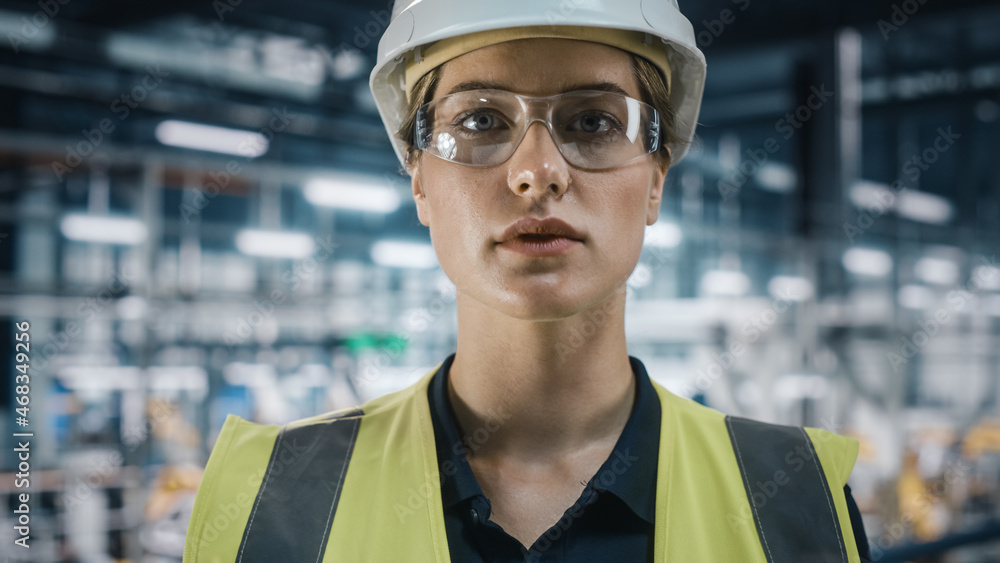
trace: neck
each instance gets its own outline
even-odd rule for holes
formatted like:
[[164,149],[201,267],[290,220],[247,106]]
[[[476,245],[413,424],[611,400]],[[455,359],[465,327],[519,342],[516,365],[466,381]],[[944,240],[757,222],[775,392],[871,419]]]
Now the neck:
[[629,362],[624,333],[625,287],[605,301],[569,317],[548,321],[525,320],[503,315],[459,294],[457,300],[459,335],[456,354],[450,369],[448,391],[463,436],[468,436],[472,443],[471,454],[481,459],[502,458],[534,462],[561,457],[574,457],[594,448],[610,449],[617,440],[631,412],[635,394],[635,379]]

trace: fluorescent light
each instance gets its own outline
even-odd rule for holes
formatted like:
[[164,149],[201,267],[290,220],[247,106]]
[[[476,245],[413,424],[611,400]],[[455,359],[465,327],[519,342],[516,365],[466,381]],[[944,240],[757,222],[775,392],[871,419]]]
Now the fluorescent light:
[[895,197],[888,185],[882,183],[866,180],[858,180],[852,186],[849,193],[849,197],[854,205],[860,208],[870,210],[887,210],[894,209],[896,204]]
[[234,155],[250,158],[261,156],[267,152],[269,145],[268,140],[260,133],[174,120],[166,120],[156,126],[155,135],[159,142],[166,145]]
[[342,174],[340,175],[312,179],[307,182],[304,189],[305,198],[314,205],[384,213],[391,213],[400,206],[400,197],[396,190],[382,182],[376,177],[357,174]]
[[995,290],[1000,290],[1000,268],[988,265],[982,265],[975,268],[972,275],[972,281],[977,282],[982,289]]
[[52,5],[48,9],[54,9],[53,13],[37,11],[33,14],[17,11],[0,10],[0,36],[6,38],[5,45],[17,52],[21,50],[30,51],[39,51],[47,49],[54,44],[57,33],[57,24],[54,17],[58,15],[59,6]]
[[867,180],[859,180],[852,185],[849,196],[854,205],[860,208],[879,211],[894,210],[902,217],[917,221],[934,224],[945,224],[952,218],[954,211],[953,205],[945,198],[925,192],[909,189],[901,190],[898,194],[894,194],[888,185]]
[[647,226],[645,232],[644,245],[652,247],[669,248],[675,247],[680,244],[682,237],[682,233],[680,228],[676,224],[664,221],[657,221],[653,225]]
[[142,369],[131,366],[81,366],[75,365],[65,367],[59,370],[57,376],[64,387],[71,390],[101,394],[115,390],[139,389],[142,378]]
[[781,193],[790,193],[795,187],[798,179],[796,171],[791,167],[785,164],[771,162],[762,165],[755,176],[756,181],[761,188],[774,192]]
[[300,39],[296,37],[277,35],[269,35],[262,38],[257,46],[258,52],[262,55],[260,63],[264,74],[278,79],[302,83],[311,86],[318,86],[324,83],[326,75],[323,58],[320,51],[307,45]]
[[326,56],[330,71],[336,80],[348,80],[360,75],[364,70],[366,64],[366,60],[359,50],[349,48],[340,49],[333,55],[323,52]]
[[925,282],[934,284],[947,285],[952,285],[957,282],[959,275],[958,265],[954,262],[948,259],[933,257],[924,257],[917,261],[915,265],[915,272],[918,278]]
[[864,248],[850,248],[843,254],[842,261],[843,265],[847,271],[859,275],[878,277],[882,277],[890,273],[893,265],[892,257],[888,253],[879,250]]
[[283,258],[305,258],[313,253],[315,246],[313,239],[307,234],[282,231],[268,231],[249,229],[243,229],[236,236],[236,247],[245,254],[264,257]]
[[145,224],[138,220],[133,218],[117,216],[106,216],[83,214],[77,213],[64,216],[60,225],[63,235],[72,240],[87,242],[110,244],[137,245],[141,243],[146,239],[147,231]]
[[768,291],[773,297],[783,299],[789,299],[795,301],[805,301],[812,297],[814,291],[812,283],[808,280],[804,278],[795,276],[775,276],[768,282]]
[[953,206],[947,199],[930,193],[911,190],[901,192],[897,208],[898,214],[911,220],[934,224],[943,224],[948,222],[953,214]]
[[303,45],[302,55],[290,65],[289,73],[282,77],[274,76],[274,57],[264,44],[273,34],[233,29],[233,34],[213,38],[183,33],[185,24],[177,22],[164,23],[163,33],[156,34],[118,31],[106,34],[102,42],[108,58],[114,63],[143,72],[151,66],[170,73],[169,78],[188,78],[194,81],[209,80],[234,90],[247,91],[279,99],[291,98],[303,102],[316,102],[322,91],[322,78],[326,73],[322,66],[321,54],[310,54],[311,48]]
[[744,295],[748,292],[750,285],[750,281],[747,275],[740,271],[734,270],[712,270],[706,272],[701,279],[701,290],[703,294],[718,296],[740,296]]
[[935,302],[935,296],[933,291],[925,286],[911,284],[900,287],[897,294],[897,301],[901,306],[912,309],[925,309],[930,307]]
[[374,262],[380,265],[389,267],[426,269],[437,267],[438,263],[434,249],[430,244],[383,240],[374,244],[371,250],[371,256]]

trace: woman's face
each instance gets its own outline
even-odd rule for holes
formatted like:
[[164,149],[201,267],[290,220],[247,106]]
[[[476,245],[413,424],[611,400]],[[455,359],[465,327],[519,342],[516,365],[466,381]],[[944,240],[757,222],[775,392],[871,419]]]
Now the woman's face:
[[[589,171],[572,166],[563,158],[544,124],[534,122],[512,156],[500,165],[478,168],[445,161],[428,154],[420,154],[412,173],[413,193],[421,223],[428,227],[441,267],[463,295],[506,315],[527,320],[556,320],[601,304],[624,285],[640,258],[645,226],[656,222],[667,168],[656,164],[653,155],[610,169]],[[627,52],[597,43],[564,39],[534,38],[507,42],[485,47],[452,59],[441,67],[435,99],[445,96],[453,87],[468,81],[492,82],[500,89],[531,96],[546,96],[605,82],[619,85],[631,98],[642,99]],[[556,256],[534,257],[512,251],[497,242],[511,224],[527,216],[540,219],[558,217],[582,234],[582,243]]]

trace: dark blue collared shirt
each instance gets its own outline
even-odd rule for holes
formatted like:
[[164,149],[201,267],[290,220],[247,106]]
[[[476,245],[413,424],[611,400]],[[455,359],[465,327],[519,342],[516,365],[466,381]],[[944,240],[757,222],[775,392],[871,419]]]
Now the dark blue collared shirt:
[[[525,546],[490,519],[492,505],[479,486],[465,453],[482,446],[503,421],[501,413],[496,413],[485,425],[468,436],[462,436],[447,393],[447,377],[456,353],[446,358],[430,382],[428,393],[440,471],[445,524],[452,561],[467,563],[552,563],[594,561],[618,561],[637,562],[652,561],[656,487],[661,411],[659,399],[641,360],[628,356],[636,382],[636,394],[632,412],[611,454],[586,485],[576,502],[565,511],[561,519],[544,533],[530,546]],[[845,488],[852,522],[862,555],[868,557],[868,548],[860,518],[849,489]]]

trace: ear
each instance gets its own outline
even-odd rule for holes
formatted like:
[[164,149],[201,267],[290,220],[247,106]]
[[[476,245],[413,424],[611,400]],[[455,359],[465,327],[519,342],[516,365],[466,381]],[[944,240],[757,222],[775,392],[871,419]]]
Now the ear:
[[416,206],[419,222],[425,226],[429,227],[430,223],[429,214],[430,216],[429,204],[428,204],[422,181],[422,170],[420,166],[420,160],[418,157],[410,169],[411,179],[412,195]]
[[661,162],[654,160],[654,164],[651,176],[650,194],[649,195],[647,213],[647,225],[652,225],[657,221],[663,194],[665,180],[669,167],[669,161]]

